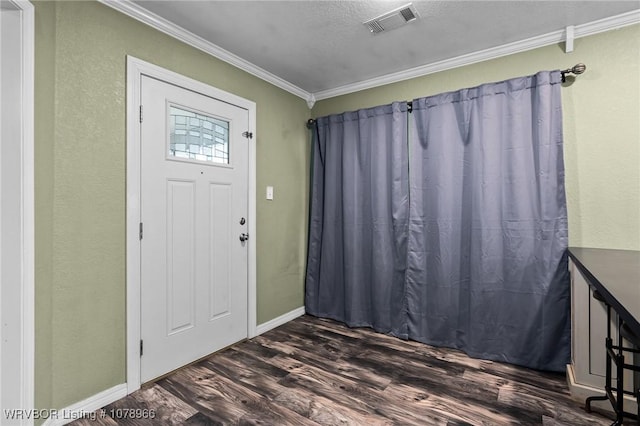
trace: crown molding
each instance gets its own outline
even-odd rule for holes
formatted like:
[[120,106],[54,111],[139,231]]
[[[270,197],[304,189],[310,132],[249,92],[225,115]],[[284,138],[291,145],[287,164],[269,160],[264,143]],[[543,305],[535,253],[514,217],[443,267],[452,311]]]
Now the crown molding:
[[629,12],[580,25],[575,25],[575,38],[579,38],[589,36],[608,31],[619,29],[628,26],[640,23],[640,8]]
[[208,41],[153,13],[133,2],[129,0],[98,0],[99,2],[147,25],[195,48],[205,52],[244,71],[278,87],[307,101],[311,98],[311,94],[295,85],[259,67]]
[[[420,66],[406,70],[334,88],[313,93],[314,99],[318,101],[359,91],[402,81],[472,64],[502,57],[566,41],[567,34],[565,29],[538,36],[456,57]],[[640,23],[640,8],[633,11],[596,21],[575,26],[573,38],[580,38]]]
[[592,35],[640,23],[640,9],[596,21],[574,26],[573,37],[564,29],[522,40],[420,66],[370,79],[317,92],[311,93],[271,73],[196,35],[128,0],[97,0],[102,3],[153,28],[211,55],[305,100],[310,110],[317,101],[406,80],[514,54],[546,46]]

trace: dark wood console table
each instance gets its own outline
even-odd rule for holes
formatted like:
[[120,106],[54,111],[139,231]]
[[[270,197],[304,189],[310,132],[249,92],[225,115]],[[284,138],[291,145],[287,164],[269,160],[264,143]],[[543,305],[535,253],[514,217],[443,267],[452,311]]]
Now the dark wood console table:
[[[624,359],[620,350],[623,346],[622,337],[618,337],[617,345],[612,342],[610,328],[611,310],[615,311],[618,318],[617,322],[618,336],[625,333],[634,337],[640,337],[640,251],[583,248],[571,247],[568,252],[570,257],[593,291],[593,295],[606,306],[608,315],[607,336],[605,347],[607,354],[607,383],[605,387],[606,396],[600,397],[589,397],[586,402],[586,409],[590,410],[590,400],[610,400],[616,415],[616,424],[622,424],[623,417],[638,418],[632,414],[623,411],[622,368],[638,369],[638,357],[636,356],[635,366],[624,364]],[[617,386],[611,387],[611,360],[617,365]],[[638,387],[640,383],[635,383],[634,390]]]

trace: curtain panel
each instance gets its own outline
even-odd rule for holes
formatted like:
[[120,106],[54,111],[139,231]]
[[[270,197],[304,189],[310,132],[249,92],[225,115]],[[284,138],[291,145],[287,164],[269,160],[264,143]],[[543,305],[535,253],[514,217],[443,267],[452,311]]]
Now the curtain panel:
[[351,326],[370,326],[376,330],[438,346],[458,348],[475,357],[502,361],[544,370],[563,371],[570,355],[569,286],[566,251],[568,241],[562,146],[562,119],[559,71],[553,71],[414,100],[411,115],[403,103],[319,118],[313,140],[311,211],[305,302],[309,314],[339,320]]
[[408,227],[408,207],[407,103],[403,102],[318,119],[313,138],[313,157],[309,244],[305,296],[306,311],[313,315],[335,319],[353,326],[369,326],[379,331],[406,338],[406,316],[404,312],[404,289]]
[[409,337],[426,343],[462,349],[471,356],[508,362],[539,369],[564,371],[570,355],[570,299],[567,256],[568,236],[564,178],[560,72],[542,72],[535,75],[414,100],[412,127],[414,137],[410,146],[411,198],[406,283]]

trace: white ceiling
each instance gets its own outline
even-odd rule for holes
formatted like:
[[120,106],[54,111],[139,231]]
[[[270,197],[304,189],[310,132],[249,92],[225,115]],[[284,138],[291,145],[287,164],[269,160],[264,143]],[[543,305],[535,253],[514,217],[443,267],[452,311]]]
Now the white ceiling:
[[554,32],[563,31],[568,26],[577,26],[639,9],[640,1],[560,1],[495,1],[413,0],[421,19],[398,29],[376,35],[369,33],[363,22],[400,6],[407,4],[410,0],[390,1],[134,1],[138,5],[223,49],[309,93],[317,93],[449,59]]

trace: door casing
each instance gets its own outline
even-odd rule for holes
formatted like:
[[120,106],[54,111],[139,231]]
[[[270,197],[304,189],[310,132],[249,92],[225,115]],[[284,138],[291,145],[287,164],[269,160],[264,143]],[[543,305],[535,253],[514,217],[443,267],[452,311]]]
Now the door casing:
[[[3,202],[0,214],[0,292],[0,315],[2,322],[0,333],[0,376],[2,380],[0,390],[0,409],[22,410],[22,418],[10,423],[24,425],[33,424],[33,418],[25,419],[34,407],[35,336],[34,237],[34,56],[35,13],[33,5],[25,0],[7,0],[0,5],[1,55],[0,61],[1,91],[0,142],[0,190]],[[0,417],[0,425],[7,419],[3,411]]]
[[247,319],[248,327],[247,334],[249,338],[256,336],[256,184],[256,106],[254,102],[133,57],[127,56],[127,153],[126,244],[126,277],[127,347],[127,390],[129,394],[139,389],[141,384],[140,371],[140,332],[141,326],[140,307],[141,247],[139,236],[141,188],[140,149],[140,113],[140,84],[143,74],[241,107],[249,111],[249,131],[254,136],[249,142],[248,183],[248,231],[250,237],[248,247],[248,296]]

